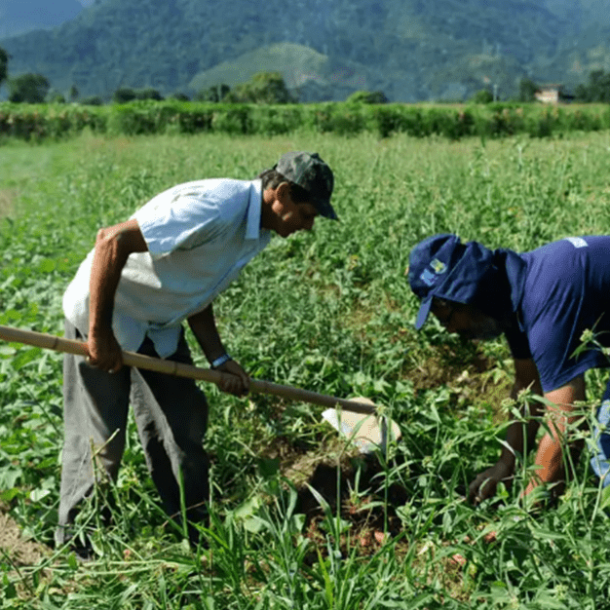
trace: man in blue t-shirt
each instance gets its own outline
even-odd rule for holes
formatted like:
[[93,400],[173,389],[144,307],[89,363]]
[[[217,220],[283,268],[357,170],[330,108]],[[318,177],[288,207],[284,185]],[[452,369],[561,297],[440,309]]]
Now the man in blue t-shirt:
[[[439,234],[423,240],[411,252],[408,276],[412,290],[422,301],[415,327],[420,330],[431,311],[447,330],[469,339],[491,339],[505,333],[514,360],[515,380],[511,395],[514,399],[522,389],[531,388],[535,394],[545,397],[545,407],[538,400],[525,408],[532,417],[525,428],[519,420],[509,426],[505,445],[497,463],[476,477],[469,487],[469,498],[477,502],[494,495],[498,482],[512,478],[515,466],[515,456],[533,447],[542,414],[546,417],[547,431],[537,445],[536,464],[539,468],[525,490],[526,495],[540,483],[562,483],[565,476],[563,442],[567,426],[575,419],[574,404],[586,399],[584,374],[589,368],[610,367],[610,358],[606,353],[610,343],[610,236],[573,237],[560,240],[523,254],[504,249],[490,250],[477,242],[462,243],[457,235]],[[597,451],[590,464],[605,486],[610,484],[610,435],[602,431],[610,421],[610,381],[597,414],[599,427],[594,434]]]

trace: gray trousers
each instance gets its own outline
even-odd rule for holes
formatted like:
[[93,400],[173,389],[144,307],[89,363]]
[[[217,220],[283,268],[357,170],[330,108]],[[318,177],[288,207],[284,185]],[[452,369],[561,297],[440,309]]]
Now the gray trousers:
[[[92,492],[96,480],[107,476],[116,481],[124,448],[128,408],[131,403],[147,466],[161,497],[165,511],[171,516],[180,516],[180,475],[183,481],[188,520],[198,522],[205,520],[209,492],[208,481],[209,461],[202,446],[207,424],[207,403],[204,393],[191,380],[133,368],[124,367],[114,375],[88,366],[82,356],[66,355],[64,361],[64,408],[65,436],[63,449],[59,515],[59,526],[56,533],[56,543],[62,544],[70,538],[70,526],[78,512],[78,504]],[[183,332],[176,353],[168,359],[193,364]],[[152,341],[147,338],[138,352],[157,358]],[[82,338],[77,329],[66,320],[65,337],[71,339]]]

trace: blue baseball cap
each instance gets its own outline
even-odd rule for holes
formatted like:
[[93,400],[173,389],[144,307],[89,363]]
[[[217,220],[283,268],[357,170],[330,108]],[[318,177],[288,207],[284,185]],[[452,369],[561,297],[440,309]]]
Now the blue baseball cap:
[[416,245],[411,252],[409,261],[408,278],[412,290],[422,301],[415,324],[417,330],[421,329],[428,317],[434,297],[464,304],[477,304],[477,300],[486,292],[487,280],[496,274],[497,268],[494,264],[494,252],[477,242],[473,241],[463,244],[456,234],[438,234],[427,238]]

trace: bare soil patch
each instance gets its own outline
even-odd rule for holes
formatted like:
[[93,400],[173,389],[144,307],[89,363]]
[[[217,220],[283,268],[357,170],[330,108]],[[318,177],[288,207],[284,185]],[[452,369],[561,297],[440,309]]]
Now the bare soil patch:
[[489,403],[494,407],[495,419],[502,419],[502,402],[509,397],[512,383],[510,377],[498,369],[496,361],[476,352],[469,354],[465,360],[462,355],[454,353],[449,346],[443,346],[434,357],[428,359],[418,367],[410,370],[406,376],[411,379],[417,392],[430,390],[444,385],[450,388],[456,405]]
[[432,389],[441,385],[447,385],[451,384],[464,375],[465,370],[471,378],[481,384],[485,378],[484,374],[493,368],[495,363],[479,353],[456,353],[447,345],[437,348],[437,354],[428,359],[413,370],[408,371],[407,375],[413,382],[416,390]]
[[[294,485],[298,493],[296,512],[306,515],[306,535],[318,543],[325,537],[323,522],[326,509],[351,524],[349,538],[341,541],[342,545],[356,546],[363,555],[372,552],[384,543],[385,536],[399,536],[403,525],[395,510],[409,501],[407,488],[394,484],[385,490],[383,469],[375,454],[360,455],[356,448],[350,449],[345,446],[345,441],[337,437],[323,440],[319,446],[295,446],[294,439],[275,438],[273,447],[264,452],[265,457],[280,459],[282,475]],[[479,403],[486,401],[499,405],[509,394],[509,380],[506,375],[497,381],[495,377],[495,362],[477,353],[472,353],[465,359],[442,348],[437,355],[406,375],[412,381],[417,392],[423,392],[442,385],[448,386],[457,405]]]
[[[296,447],[288,440],[280,437],[275,441],[272,449],[266,453],[266,457],[275,457],[280,459],[282,475],[294,485],[298,493],[295,511],[306,516],[305,535],[316,543],[313,548],[325,548],[325,515],[327,511],[334,515],[340,514],[343,521],[350,522],[349,534],[341,535],[340,545],[346,552],[355,546],[360,554],[369,554],[381,546],[388,536],[398,535],[402,526],[393,508],[401,506],[407,501],[406,490],[394,484],[388,491],[388,503],[384,502],[384,486],[383,469],[376,454],[360,454],[357,448],[347,445],[343,439],[337,437],[326,439],[317,447]],[[310,560],[317,561],[317,556],[314,552]]]
[[0,504],[0,559],[7,559],[13,565],[17,567],[35,565],[48,555],[49,549],[45,546],[25,537],[20,527],[8,514],[8,507]]

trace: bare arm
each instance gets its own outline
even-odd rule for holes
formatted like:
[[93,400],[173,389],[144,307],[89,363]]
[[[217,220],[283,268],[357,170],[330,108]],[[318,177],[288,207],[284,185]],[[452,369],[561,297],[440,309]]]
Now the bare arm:
[[136,252],[143,252],[147,250],[147,246],[136,220],[134,219],[111,227],[100,229],[97,235],[90,280],[90,301],[89,310],[90,314],[88,344],[90,364],[106,371],[116,371],[122,367],[121,350],[112,331],[112,317],[115,297],[122,270],[130,254]]
[[[122,365],[121,350],[112,331],[112,317],[115,297],[122,271],[131,253],[148,251],[146,243],[136,220],[132,219],[124,223],[100,230],[97,236],[90,280],[90,318],[88,344],[90,364],[103,370],[116,372]],[[210,363],[225,352],[216,328],[212,305],[189,319],[189,324]],[[225,391],[238,395],[247,393],[249,386],[249,377],[238,364],[231,360],[222,365],[219,370],[230,374],[219,386]]]
[[[521,454],[532,449],[539,426],[539,422],[534,418],[541,413],[541,405],[537,402],[532,402],[522,406],[521,416],[527,420],[525,426],[521,420],[514,420],[508,427],[506,438],[506,443],[496,464],[478,475],[470,485],[468,497],[470,501],[478,502],[494,495],[499,481],[508,481],[514,473],[516,454]],[[511,393],[511,398],[516,399],[521,391],[530,388],[536,395],[541,395],[542,391],[537,369],[533,360],[529,359],[519,359],[514,361],[515,371],[515,379]]]
[[[513,421],[507,430],[506,443],[512,450],[507,447],[503,447],[500,459],[514,470],[516,453],[523,455],[525,451],[529,452],[533,448],[537,431],[539,427],[539,422],[536,418],[543,410],[539,402],[533,401],[522,406],[521,415],[527,422],[525,427],[521,421]],[[537,369],[533,360],[527,359],[514,361],[515,369],[515,380],[511,393],[511,398],[515,401],[522,390],[531,389],[534,395],[542,396],[542,389]],[[534,419],[527,419],[532,415]]]
[[[210,364],[226,353],[218,332],[215,321],[212,303],[206,309],[188,318],[189,325]],[[219,387],[224,391],[239,396],[246,394],[249,390],[249,377],[239,364],[231,359],[219,366],[217,370],[230,374],[224,377]]]
[[[536,456],[535,464],[540,467],[535,476],[526,489],[524,495],[528,494],[537,486],[542,483],[564,482],[566,473],[563,456],[566,448],[566,432],[569,425],[573,423],[576,418],[574,414],[575,403],[586,399],[584,376],[580,375],[561,388],[545,393],[545,398],[548,402],[546,409],[546,418],[548,425],[548,430],[540,441]],[[574,445],[568,448],[577,453],[581,447]]]

